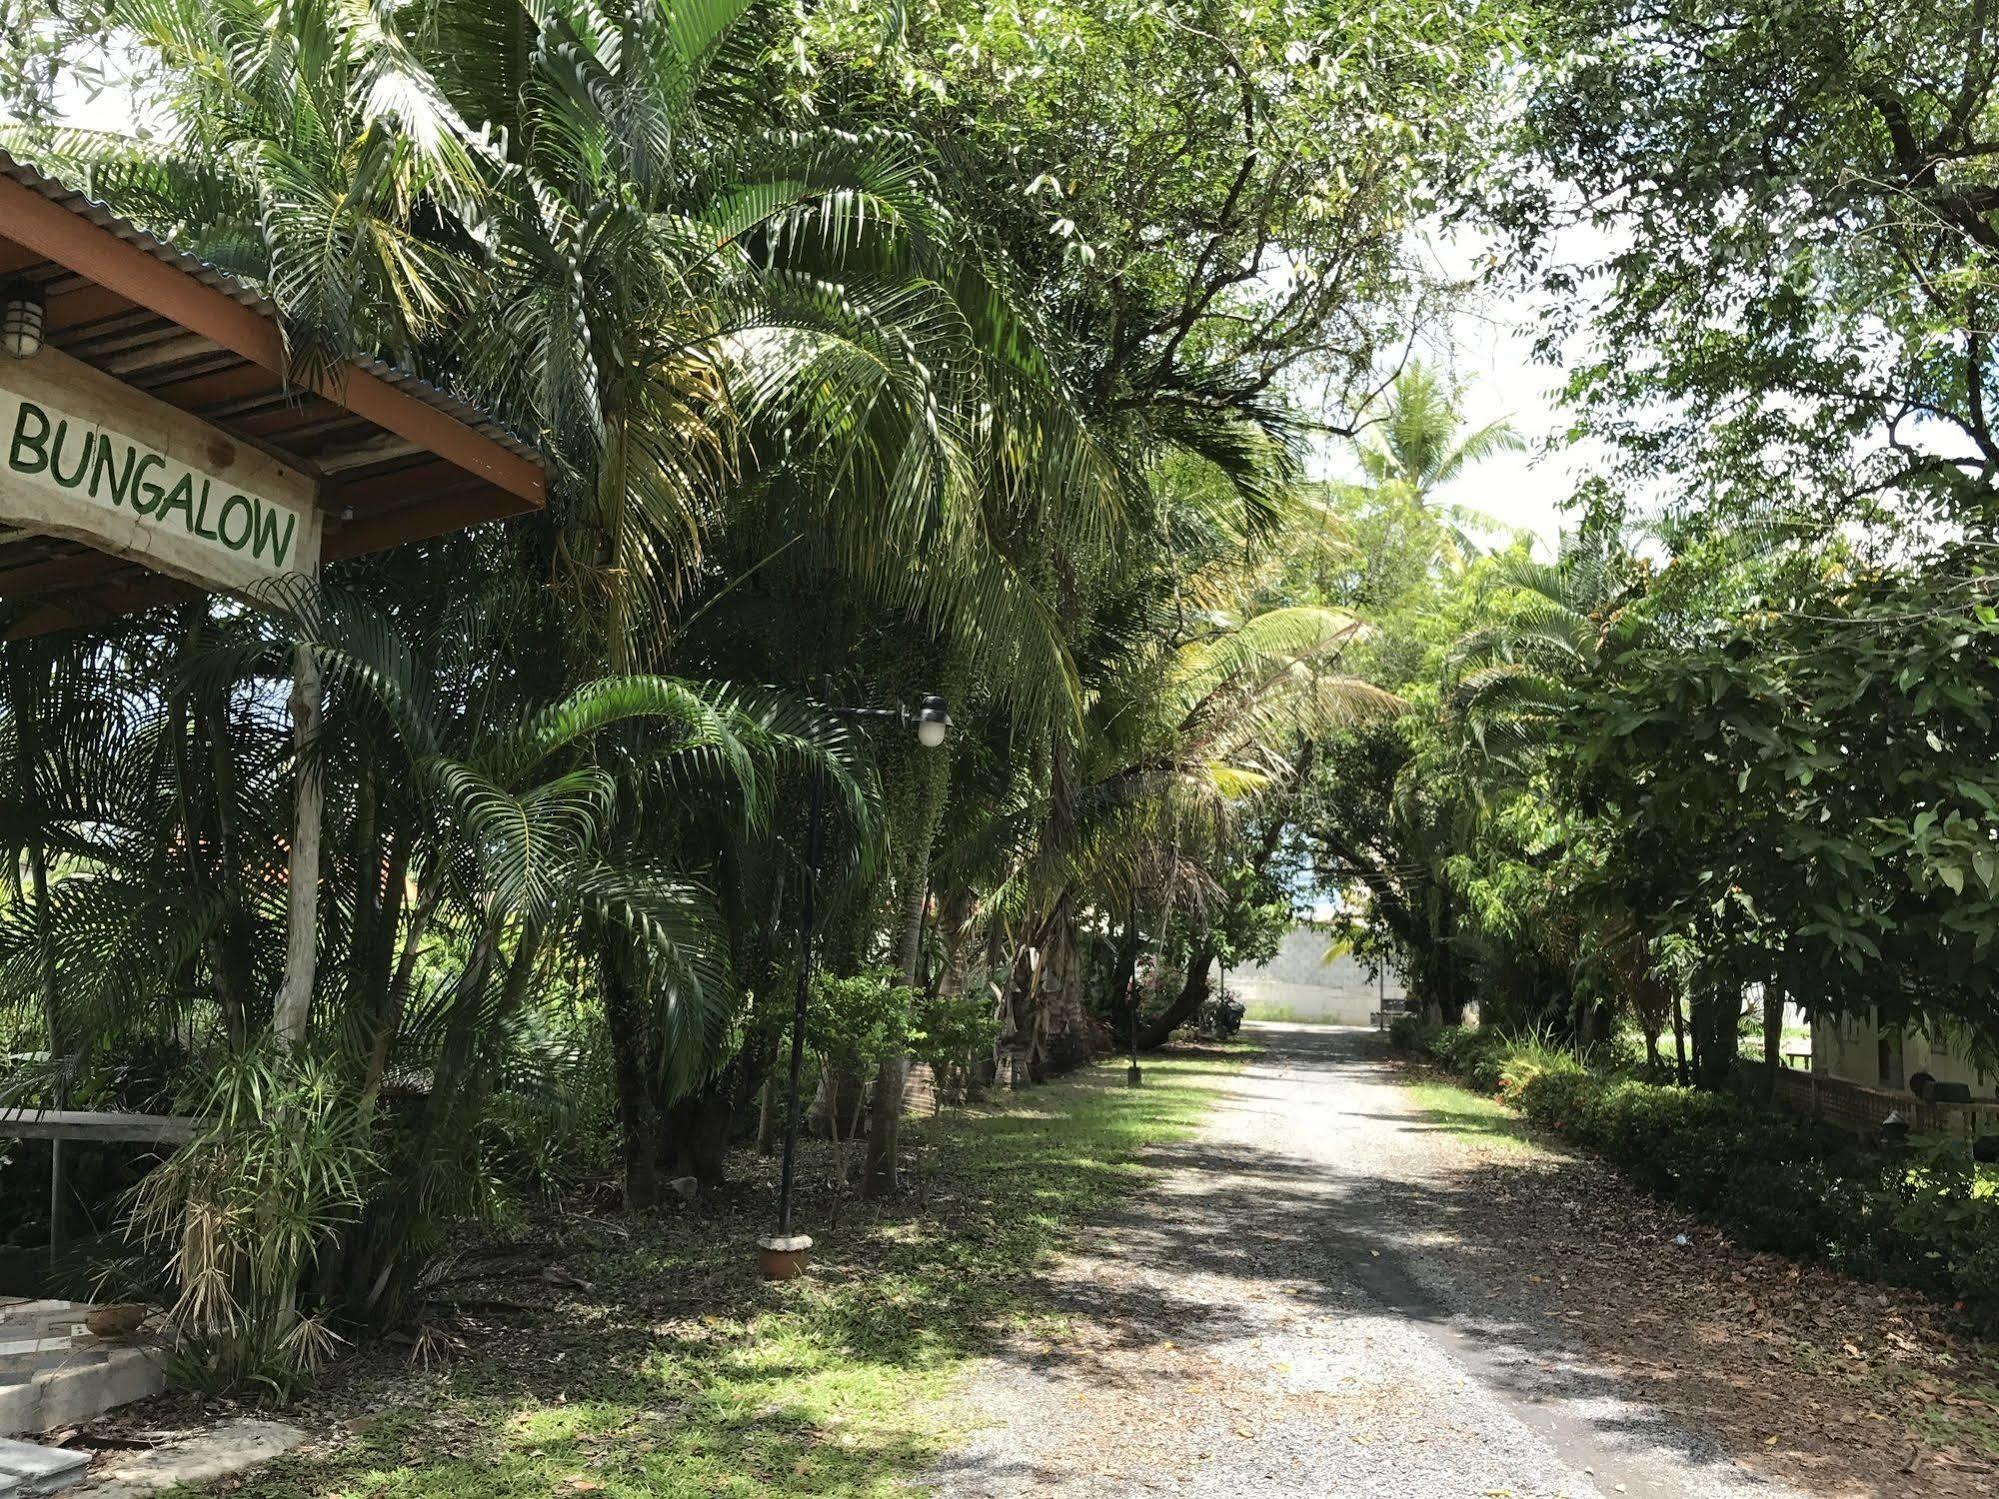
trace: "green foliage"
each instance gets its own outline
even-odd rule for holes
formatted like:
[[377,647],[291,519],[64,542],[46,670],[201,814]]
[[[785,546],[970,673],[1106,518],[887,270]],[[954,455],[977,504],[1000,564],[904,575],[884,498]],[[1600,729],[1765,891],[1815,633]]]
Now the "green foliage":
[[883,969],[842,978],[822,970],[813,973],[808,1003],[806,1035],[808,1047],[830,1066],[856,1068],[868,1066],[903,1046],[909,1030],[914,993],[891,970]]
[[1999,930],[1999,784],[1992,767],[1999,754],[1999,625],[1982,548],[1950,549],[1888,574],[1836,574],[1751,612],[1712,642],[1650,646],[1623,654],[1570,716],[1579,797],[1618,831],[1619,874],[1647,910],[1696,934],[1705,968],[1724,979],[1766,975],[1822,1012],[1840,1014],[1875,1006],[1889,1023],[1953,1022],[1966,1028],[1975,1055],[1993,1056],[1999,1037],[1984,976]]
[[1399,1050],[1413,1052],[1426,1052],[1430,1050],[1434,1037],[1445,1028],[1412,1012],[1396,1016],[1389,1026],[1391,1044]]
[[203,1122],[196,1138],[140,1183],[132,1226],[142,1243],[164,1254],[173,1291],[174,1361],[178,1377],[207,1390],[260,1386],[282,1397],[331,1353],[338,1340],[322,1311],[299,1306],[300,1286],[316,1260],[358,1216],[377,1165],[362,1119],[332,1069],[317,1060],[269,1049],[232,1057],[191,1105]]
[[1485,1092],[1496,1092],[1534,1123],[1602,1156],[1648,1191],[1723,1221],[1751,1247],[1826,1260],[1857,1275],[1905,1283],[1955,1301],[1984,1326],[1999,1326],[1999,1260],[1992,1247],[1999,1232],[1999,1169],[1977,1164],[1960,1141],[1920,1140],[1906,1152],[1869,1152],[1823,1127],[1752,1110],[1729,1096],[1588,1069],[1567,1052],[1530,1037],[1524,1041],[1485,1029],[1409,1028],[1396,1039]]
[[[1538,7],[1532,36],[1542,64],[1532,72],[1520,140],[1531,166],[1512,160],[1490,181],[1493,209],[1538,260],[1550,298],[1549,348],[1587,334],[1569,389],[1591,429],[1614,441],[1631,470],[1668,482],[1673,506],[1705,528],[1753,517],[1820,530],[1861,517],[1909,525],[1918,536],[1939,514],[1988,521],[1993,513],[1992,342],[1985,331],[1996,269],[1989,170],[1999,113],[1983,0],[1893,0],[1806,5],[1795,0],[1566,0]],[[1581,221],[1603,232],[1578,265],[1560,228]]]
[[922,997],[916,1002],[905,1044],[911,1057],[932,1067],[940,1098],[954,1092],[962,1093],[979,1068],[990,1059],[1000,1031],[991,998],[983,989],[959,997],[939,993]]
[[[933,1463],[957,1432],[948,1399],[974,1361],[997,1353],[1012,1335],[1049,1333],[1063,1315],[1045,1296],[1042,1272],[1105,1203],[1140,1192],[1156,1171],[1156,1147],[1188,1138],[1214,1100],[1214,1078],[1234,1061],[1166,1059],[1147,1065],[1147,1087],[1132,1093],[1101,1072],[1057,1084],[1033,1096],[916,1123],[937,1194],[950,1196],[950,1213],[920,1212],[908,1198],[884,1204],[884,1221],[814,1222],[815,1261],[828,1271],[783,1288],[760,1281],[746,1247],[768,1229],[768,1200],[750,1194],[705,1205],[701,1215],[668,1215],[638,1234],[568,1222],[567,1266],[597,1289],[563,1296],[561,1309],[526,1329],[537,1356],[521,1360],[516,1337],[476,1340],[440,1372],[413,1380],[397,1360],[358,1372],[354,1399],[380,1417],[336,1428],[327,1441],[235,1479],[241,1499],[321,1499],[332,1493],[422,1494],[427,1499],[546,1499],[588,1474],[613,1499],[889,1498]],[[824,1179],[824,1161],[808,1156],[800,1181]],[[671,1393],[672,1420],[659,1420],[663,1390]]]

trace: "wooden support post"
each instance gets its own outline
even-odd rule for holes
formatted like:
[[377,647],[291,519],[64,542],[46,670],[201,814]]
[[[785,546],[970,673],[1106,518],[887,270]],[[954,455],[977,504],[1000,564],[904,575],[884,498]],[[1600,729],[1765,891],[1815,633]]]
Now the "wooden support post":
[[295,648],[293,688],[290,705],[297,756],[294,828],[288,879],[288,916],[286,965],[273,1016],[273,1032],[280,1046],[292,1047],[306,1036],[316,973],[318,884],[321,845],[323,787],[317,747],[323,702],[322,678],[312,646],[301,641]]

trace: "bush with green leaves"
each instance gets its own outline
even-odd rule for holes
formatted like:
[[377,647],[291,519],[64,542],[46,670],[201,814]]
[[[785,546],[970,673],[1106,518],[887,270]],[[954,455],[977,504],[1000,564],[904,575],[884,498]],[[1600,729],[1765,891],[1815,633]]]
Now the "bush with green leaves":
[[822,1099],[837,1139],[854,1134],[864,1113],[866,1082],[883,1059],[906,1048],[915,994],[892,969],[874,969],[846,977],[823,971],[813,973],[809,993],[805,1042],[821,1068]]
[[1545,1039],[1510,1037],[1496,1031],[1398,1026],[1397,1042],[1520,1109],[1533,1122],[1601,1156],[1647,1191],[1719,1220],[1749,1247],[1826,1261],[1859,1276],[1914,1286],[1955,1302],[1983,1327],[1999,1327],[1999,1169],[1975,1163],[1961,1142],[1923,1138],[1904,1151],[1872,1151],[1826,1127],[1752,1109],[1733,1097],[1592,1069]]
[[926,996],[916,1005],[907,1038],[908,1054],[916,1061],[932,1067],[939,1104],[948,1096],[963,1096],[977,1076],[979,1068],[991,1059],[999,1034],[999,1023],[991,999],[985,994],[975,992],[959,996],[940,994]]
[[1428,1053],[1435,1037],[1442,1028],[1415,1014],[1404,1014],[1396,1017],[1390,1024],[1389,1031],[1392,1045],[1398,1050],[1407,1052]]

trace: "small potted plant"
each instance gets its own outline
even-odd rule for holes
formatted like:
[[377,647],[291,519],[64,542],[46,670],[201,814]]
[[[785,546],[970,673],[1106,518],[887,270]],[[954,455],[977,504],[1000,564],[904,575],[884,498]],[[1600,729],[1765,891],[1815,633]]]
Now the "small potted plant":
[[794,1235],[787,1237],[771,1237],[759,1241],[759,1266],[764,1278],[771,1280],[790,1280],[803,1275],[809,1263],[812,1240],[808,1235]]

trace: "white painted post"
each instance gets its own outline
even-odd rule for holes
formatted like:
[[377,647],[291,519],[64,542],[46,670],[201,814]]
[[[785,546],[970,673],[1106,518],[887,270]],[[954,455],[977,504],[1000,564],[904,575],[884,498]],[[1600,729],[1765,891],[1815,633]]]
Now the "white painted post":
[[274,1009],[273,1030],[279,1045],[290,1048],[303,1040],[307,1030],[316,971],[318,883],[321,844],[323,788],[317,753],[323,698],[322,678],[311,645],[301,641],[295,648],[293,689],[289,701],[297,756],[295,817],[288,881],[287,955],[283,979]]

